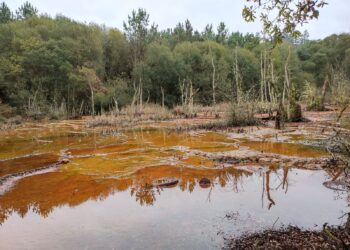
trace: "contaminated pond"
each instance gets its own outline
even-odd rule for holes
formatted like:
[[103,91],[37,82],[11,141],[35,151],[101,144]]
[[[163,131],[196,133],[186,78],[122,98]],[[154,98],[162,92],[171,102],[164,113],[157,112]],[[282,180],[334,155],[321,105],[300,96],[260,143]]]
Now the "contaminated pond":
[[[348,194],[344,191],[328,189],[322,184],[335,176],[332,171],[310,170],[284,166],[232,165],[216,162],[209,156],[218,153],[227,153],[245,148],[290,156],[319,157],[327,154],[322,150],[297,143],[240,141],[220,132],[200,131],[177,132],[164,126],[141,127],[125,130],[103,129],[89,129],[84,127],[84,121],[67,121],[58,123],[32,124],[0,134],[0,249],[221,249],[225,243],[225,237],[241,235],[245,233],[291,225],[295,225],[307,229],[321,229],[323,224],[339,225],[344,222],[344,214],[348,212]],[[67,158],[66,164],[57,164],[63,158]]]

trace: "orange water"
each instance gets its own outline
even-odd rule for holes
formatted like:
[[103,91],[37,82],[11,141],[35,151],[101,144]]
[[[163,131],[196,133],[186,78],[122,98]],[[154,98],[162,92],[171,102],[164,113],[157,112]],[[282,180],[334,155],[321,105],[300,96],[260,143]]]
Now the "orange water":
[[[324,187],[322,182],[331,178],[326,172],[291,169],[262,168],[258,166],[224,166],[202,155],[235,150],[242,146],[261,151],[309,157],[316,157],[324,155],[323,151],[297,144],[244,142],[238,143],[221,133],[207,132],[189,132],[177,133],[173,130],[140,128],[127,131],[119,131],[111,135],[101,135],[101,129],[85,129],[82,121],[70,121],[58,123],[35,125],[0,134],[0,177],[21,173],[25,174],[12,182],[0,191],[0,249],[83,249],[88,248],[103,249],[174,249],[219,248],[223,245],[221,230],[234,235],[271,226],[279,218],[276,226],[290,223],[310,228],[316,224],[320,227],[324,222],[340,224],[338,219],[347,208],[346,194],[337,193]],[[56,163],[63,151],[71,157],[69,163],[49,172],[29,174],[25,171],[41,168]],[[160,187],[155,184],[168,179],[177,179],[177,183],[168,187]],[[227,219],[227,213],[234,213],[235,220]],[[199,184],[203,178],[209,179],[209,184]]]

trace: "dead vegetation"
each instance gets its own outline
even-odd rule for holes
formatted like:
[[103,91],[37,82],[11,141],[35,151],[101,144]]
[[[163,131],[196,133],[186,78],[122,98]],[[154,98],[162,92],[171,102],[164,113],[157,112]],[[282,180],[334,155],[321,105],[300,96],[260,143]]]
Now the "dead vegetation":
[[171,119],[173,116],[170,110],[164,107],[154,104],[143,104],[142,110],[137,107],[133,105],[132,106],[128,106],[124,108],[118,112],[114,112],[109,114],[104,114],[99,116],[91,117],[86,121],[86,126],[91,128],[92,127],[106,126],[123,127],[134,125],[140,122],[153,121],[162,121]]
[[338,227],[330,227],[326,224],[325,224],[322,231],[314,231],[302,230],[296,227],[290,227],[280,230],[267,230],[261,233],[257,233],[234,239],[229,239],[226,249],[350,249],[350,230],[346,225]]

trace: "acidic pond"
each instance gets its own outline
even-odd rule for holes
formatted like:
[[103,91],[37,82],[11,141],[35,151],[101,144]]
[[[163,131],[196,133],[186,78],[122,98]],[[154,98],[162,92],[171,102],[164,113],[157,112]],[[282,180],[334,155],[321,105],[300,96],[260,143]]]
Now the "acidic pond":
[[[345,219],[338,219],[348,211],[348,193],[325,188],[322,183],[332,178],[332,173],[274,166],[223,165],[195,152],[212,154],[240,150],[236,139],[231,139],[223,133],[205,132],[185,132],[179,133],[163,128],[141,128],[125,131],[114,132],[103,130],[84,129],[82,120],[29,126],[0,134],[0,249],[221,249],[224,245],[224,237],[288,225],[295,225],[308,229],[321,229],[324,222],[334,225],[340,225]],[[283,143],[264,144],[244,141],[243,146],[256,150],[293,156],[300,154],[304,157],[317,157],[325,154],[321,151],[304,145]],[[55,165],[62,156],[69,158],[69,164]],[[158,185],[169,180],[170,185]]]

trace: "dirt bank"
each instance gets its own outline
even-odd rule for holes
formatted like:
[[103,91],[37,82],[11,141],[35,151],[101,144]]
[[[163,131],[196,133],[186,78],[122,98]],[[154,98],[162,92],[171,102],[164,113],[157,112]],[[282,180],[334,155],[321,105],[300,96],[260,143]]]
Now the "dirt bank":
[[302,230],[296,227],[289,227],[279,230],[267,230],[263,232],[244,236],[237,238],[227,239],[227,244],[225,249],[350,249],[350,232],[349,228],[345,226],[335,227],[330,227],[325,224],[322,231],[312,231]]

